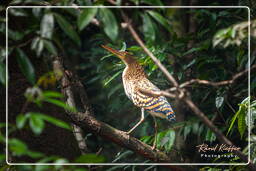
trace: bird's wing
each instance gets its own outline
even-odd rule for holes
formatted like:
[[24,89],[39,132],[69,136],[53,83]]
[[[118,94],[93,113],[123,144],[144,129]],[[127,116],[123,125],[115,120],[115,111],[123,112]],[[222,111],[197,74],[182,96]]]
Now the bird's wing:
[[[151,103],[156,100],[156,98],[156,97],[151,95],[146,93],[143,91],[140,90],[157,91],[161,90],[147,79],[143,79],[135,83],[134,89],[132,94],[132,99],[135,105],[139,107],[144,107],[148,106],[149,103]],[[161,96],[162,97],[157,97],[158,98],[164,98],[165,100],[165,97]]]
[[145,79],[140,81],[136,84],[133,99],[133,101],[135,105],[143,108],[150,112],[153,115],[160,117],[165,117],[169,120],[175,120],[175,116],[174,111],[173,111],[171,106],[167,100],[164,96],[155,96],[152,94],[146,93],[143,91],[140,90],[156,91],[156,92],[160,90],[159,88],[149,81],[150,80]]

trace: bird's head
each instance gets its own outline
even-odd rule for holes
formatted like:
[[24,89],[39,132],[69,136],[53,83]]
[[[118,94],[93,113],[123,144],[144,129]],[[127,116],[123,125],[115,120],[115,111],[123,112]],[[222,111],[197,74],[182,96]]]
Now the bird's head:
[[115,55],[123,61],[126,63],[124,64],[129,64],[134,61],[134,60],[129,52],[123,51],[119,51],[105,45],[101,45],[103,48]]

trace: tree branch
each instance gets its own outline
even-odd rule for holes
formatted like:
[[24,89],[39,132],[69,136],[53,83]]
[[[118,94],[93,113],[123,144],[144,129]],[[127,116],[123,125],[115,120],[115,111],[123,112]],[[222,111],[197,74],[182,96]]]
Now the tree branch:
[[170,82],[175,86],[173,87],[178,87],[178,83],[177,82],[174,78],[168,71],[160,61],[150,52],[143,42],[139,37],[137,33],[134,29],[132,25],[131,26],[131,22],[127,16],[122,12],[122,16],[124,20],[128,25],[127,24],[128,29],[134,38],[137,42],[142,48],[144,51],[155,63],[165,75]]
[[[72,90],[71,82],[69,78],[65,72],[63,67],[62,64],[63,61],[59,58],[57,58],[57,59],[53,61],[53,69],[56,77],[60,82],[61,80],[62,92],[66,98],[66,103],[70,106],[76,108],[77,108],[77,105],[74,97],[75,95],[75,94]],[[78,146],[81,152],[81,154],[85,154],[89,151],[86,143],[84,140],[83,130],[78,126],[74,124],[71,124],[73,133],[76,140],[78,144]],[[68,111],[65,112],[72,114]],[[61,74],[61,78],[60,76]]]
[[163,96],[172,98],[176,98],[176,95],[170,93],[166,91],[152,91],[144,89],[139,89],[139,91],[143,94],[148,95],[146,96],[156,97]]
[[[189,85],[194,83],[206,85],[213,86],[213,87],[222,86],[235,83],[235,82],[243,76],[247,74],[248,74],[248,69],[245,70],[234,75],[231,80],[227,80],[218,82],[212,82],[207,80],[193,79],[183,83],[178,87],[183,88],[189,86]],[[256,64],[255,64],[251,66],[250,70],[252,71],[256,70]]]

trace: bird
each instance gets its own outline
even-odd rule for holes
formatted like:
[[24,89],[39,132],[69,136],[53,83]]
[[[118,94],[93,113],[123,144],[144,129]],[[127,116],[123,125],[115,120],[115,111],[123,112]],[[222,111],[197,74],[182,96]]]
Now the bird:
[[105,49],[113,54],[122,60],[126,66],[122,74],[122,79],[124,90],[126,95],[133,103],[133,104],[141,109],[141,117],[138,123],[126,133],[131,134],[145,119],[144,115],[144,111],[146,111],[153,116],[155,124],[155,138],[152,149],[155,149],[156,143],[157,130],[157,126],[155,117],[166,119],[170,121],[175,121],[175,114],[170,104],[164,96],[157,96],[157,97],[145,92],[146,91],[153,92],[157,92],[161,90],[150,81],[142,66],[138,62],[132,54],[126,51],[119,51],[112,48],[106,45],[100,45]]

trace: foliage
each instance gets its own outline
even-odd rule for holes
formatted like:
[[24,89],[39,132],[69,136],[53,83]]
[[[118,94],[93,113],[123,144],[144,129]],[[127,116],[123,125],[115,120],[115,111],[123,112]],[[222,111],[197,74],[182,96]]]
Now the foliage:
[[[166,67],[171,74],[181,83],[195,78],[217,82],[231,79],[233,75],[255,64],[255,16],[252,16],[252,35],[251,62],[248,61],[247,34],[247,9],[190,9],[161,8],[135,9],[101,8],[8,8],[9,19],[8,32],[8,56],[12,65],[17,63],[19,71],[28,83],[22,93],[9,92],[9,96],[25,96],[24,106],[36,104],[33,108],[27,107],[24,112],[20,106],[20,112],[15,114],[15,119],[8,127],[10,135],[28,130],[38,137],[43,136],[44,131],[49,123],[58,127],[70,130],[70,126],[65,122],[43,112],[47,105],[52,105],[67,111],[72,112],[79,110],[69,106],[63,102],[63,95],[50,89],[53,87],[58,89],[57,79],[51,69],[50,63],[55,55],[62,55],[80,76],[94,110],[96,118],[122,130],[127,130],[135,124],[140,111],[126,98],[121,82],[121,74],[125,66],[122,62],[102,49],[99,45],[106,44],[116,49],[126,50],[133,54],[145,69],[151,81],[163,90],[172,87],[161,71],[136,43],[127,30],[122,18],[122,12],[127,14],[131,20],[134,27],[150,50]],[[255,73],[251,73],[251,94],[249,100],[247,82],[246,78],[240,79],[239,83],[229,86],[212,87],[208,86],[194,85],[188,88],[191,93],[191,98],[213,123],[237,145],[242,148],[243,152],[248,153],[247,125],[251,123],[252,140],[252,158],[256,157],[255,132]],[[194,154],[195,146],[205,142],[214,144],[218,142],[216,135],[205,125],[185,106],[176,101],[169,100],[182,121],[173,124],[163,120],[158,120],[157,148],[180,159],[191,162],[203,160]],[[126,162],[151,162],[140,157],[133,152],[116,146],[94,135],[87,135],[86,140],[91,151],[96,153],[99,148],[103,148],[102,155],[91,154],[78,156],[73,161],[78,162],[111,162],[115,163]],[[48,156],[29,147],[27,143],[12,135],[8,142],[12,156],[26,156],[33,158],[35,162],[44,162],[67,163],[72,161],[61,156]],[[87,1],[27,1],[13,0],[10,5],[70,5],[79,6],[86,5],[110,5],[104,1]],[[153,118],[147,117],[145,122],[136,131],[134,135],[145,143],[152,145],[154,136]],[[74,166],[41,166],[17,166],[16,170],[87,170]],[[7,86],[10,78],[6,78],[6,67],[5,50],[1,44],[0,55],[0,82],[2,87]],[[145,0],[131,0],[126,2],[133,5],[164,5],[168,2]],[[130,169],[142,169],[135,166],[112,166],[107,170]],[[1,22],[0,29],[1,34],[5,34],[5,25]],[[248,122],[247,114],[250,109],[251,119]],[[1,142],[4,143],[4,138],[1,131]],[[157,169],[154,165],[145,169]],[[208,162],[221,162],[213,159]],[[123,3],[117,0],[116,5]],[[64,73],[58,73],[60,78]],[[188,20],[193,21],[188,25]],[[219,1],[217,5],[223,5]],[[4,155],[0,159],[4,161]],[[196,27],[193,32],[192,26]]]

